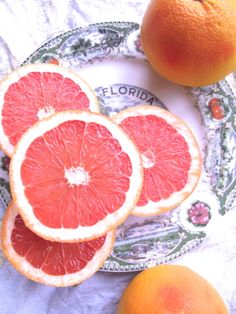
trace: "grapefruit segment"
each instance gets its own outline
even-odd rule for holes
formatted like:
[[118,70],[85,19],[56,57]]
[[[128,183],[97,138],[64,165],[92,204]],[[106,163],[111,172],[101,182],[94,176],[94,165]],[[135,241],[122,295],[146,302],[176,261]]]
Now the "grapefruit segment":
[[119,123],[124,130],[136,144],[141,154],[144,171],[144,180],[140,198],[135,208],[132,212],[133,215],[148,216],[158,214],[174,208],[182,202],[195,188],[199,179],[201,172],[201,156],[198,144],[193,134],[187,125],[176,116],[165,110],[154,106],[143,105],[131,107],[119,113],[113,117],[116,122]]
[[111,252],[115,236],[114,231],[110,231],[107,235],[89,241],[76,243],[67,243],[51,242],[38,236],[28,229],[13,203],[11,203],[8,208],[5,215],[2,226],[2,235],[3,251],[5,256],[18,271],[30,279],[45,284],[55,286],[69,286],[77,284],[92,276],[100,267]]
[[97,112],[99,111],[97,99],[93,91],[83,79],[75,73],[60,66],[51,64],[33,64],[23,66],[10,73],[0,84],[0,145],[7,155],[11,156],[13,152],[14,147],[17,143],[25,131],[36,122],[50,116],[56,112],[63,111],[69,109],[85,109]]
[[12,195],[22,217],[29,228],[37,234],[49,240],[67,242],[82,241],[101,236],[124,221],[135,206],[141,192],[143,177],[143,171],[140,154],[135,145],[121,128],[112,120],[102,115],[89,112],[78,111],[64,111],[56,114],[33,125],[22,137],[16,147],[10,166],[10,183]]

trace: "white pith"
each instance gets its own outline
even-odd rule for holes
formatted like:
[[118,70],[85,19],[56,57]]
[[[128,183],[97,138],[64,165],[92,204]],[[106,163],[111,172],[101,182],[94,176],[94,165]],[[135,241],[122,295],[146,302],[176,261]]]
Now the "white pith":
[[148,168],[150,168],[154,166],[155,164],[155,162],[146,156],[144,155],[146,154],[141,154],[142,161],[143,167],[147,169]]
[[3,231],[3,247],[4,253],[7,258],[13,265],[17,270],[27,277],[35,281],[43,283],[48,285],[62,287],[78,284],[90,277],[101,267],[103,263],[111,252],[113,246],[115,235],[115,231],[111,231],[107,233],[105,241],[102,247],[98,250],[90,261],[86,265],[83,269],[77,272],[72,274],[58,275],[59,276],[50,275],[41,270],[34,267],[26,261],[26,259],[18,254],[14,249],[12,245],[11,239],[11,235],[14,224],[15,217],[17,216],[18,212],[15,207],[12,203],[7,210],[7,212],[3,226],[4,230]]
[[[0,86],[0,143],[1,147],[7,155],[11,157],[13,153],[14,147],[10,142],[8,137],[5,134],[2,124],[2,112],[4,101],[4,97],[7,90],[10,85],[18,81],[22,77],[32,72],[44,72],[59,73],[64,77],[70,79],[80,86],[82,91],[86,94],[89,100],[90,105],[89,110],[93,112],[99,112],[99,108],[98,101],[94,92],[90,86],[76,73],[70,70],[57,65],[44,63],[34,64],[27,65],[20,67],[9,74],[1,81]],[[42,117],[42,114],[39,115]]]
[[49,117],[55,113],[55,109],[51,106],[48,107],[40,108],[37,114],[38,121],[39,120],[41,120],[46,118]]
[[83,167],[72,167],[68,169],[65,169],[65,178],[67,179],[68,183],[70,186],[79,185],[81,184],[84,185],[88,184],[89,180],[89,174],[85,171]]
[[147,204],[143,206],[136,206],[132,212],[133,215],[142,216],[150,216],[155,215],[164,211],[169,210],[174,208],[178,205],[192,193],[198,183],[201,171],[202,161],[200,149],[196,140],[191,130],[186,123],[176,116],[168,111],[163,109],[156,106],[138,105],[139,106],[131,107],[122,111],[112,118],[119,124],[125,119],[129,117],[152,115],[162,118],[179,132],[183,136],[187,143],[191,157],[191,165],[189,170],[189,174],[187,182],[185,186],[181,191],[175,192],[167,199],[163,199],[157,202],[150,201],[149,199]]
[[[85,111],[72,110],[57,113],[49,119],[42,120],[29,129],[22,137],[17,146],[11,160],[10,171],[11,191],[15,202],[19,211],[27,226],[36,233],[45,238],[60,242],[71,242],[80,241],[97,237],[105,233],[124,221],[134,207],[139,197],[142,185],[143,177],[143,169],[140,155],[135,145],[130,139],[116,123],[103,115],[95,114]],[[76,229],[62,228],[56,229],[45,226],[35,217],[33,210],[24,193],[24,187],[21,176],[21,165],[25,157],[28,148],[33,141],[40,136],[51,129],[56,127],[62,123],[70,120],[77,120],[87,122],[94,122],[102,125],[108,128],[114,138],[118,140],[123,152],[128,153],[132,167],[132,173],[130,177],[130,184],[129,189],[126,193],[126,198],[122,206],[116,211],[108,215],[103,219],[99,221],[94,225],[88,226],[80,226]]]

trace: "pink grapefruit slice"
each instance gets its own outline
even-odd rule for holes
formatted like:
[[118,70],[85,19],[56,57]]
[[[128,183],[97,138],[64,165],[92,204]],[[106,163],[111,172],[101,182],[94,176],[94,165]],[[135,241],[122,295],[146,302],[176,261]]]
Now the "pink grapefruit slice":
[[21,67],[12,72],[4,79],[0,82],[0,144],[2,149],[8,156],[12,155],[14,147],[17,143],[24,132],[37,121],[49,116],[56,112],[71,109],[85,109],[97,112],[99,111],[97,99],[94,92],[84,80],[77,74],[60,66],[51,64],[29,64]]
[[153,106],[144,105],[131,107],[119,113],[113,117],[116,122],[120,124],[123,129],[136,144],[141,154],[144,171],[144,179],[143,186],[140,198],[135,208],[132,212],[133,215],[144,216],[149,216],[159,214],[172,209],[177,206],[193,192],[198,182],[201,172],[201,156],[198,144],[192,132],[185,122],[176,116],[166,110]]
[[10,164],[10,184],[12,195],[20,214],[28,227],[37,234],[49,240],[67,242],[83,241],[101,236],[124,221],[135,206],[138,200],[142,186],[143,172],[140,155],[135,145],[121,128],[112,120],[102,115],[85,111],[65,111],[56,114],[33,125],[21,138],[17,145]]
[[8,208],[4,217],[2,228],[2,241],[4,254],[11,264],[22,274],[34,281],[48,285],[65,287],[78,284],[90,277],[100,268],[112,250],[114,239],[114,231],[110,231],[107,235],[86,242],[70,243],[65,243],[51,242],[40,237],[33,233],[25,224],[12,202]]

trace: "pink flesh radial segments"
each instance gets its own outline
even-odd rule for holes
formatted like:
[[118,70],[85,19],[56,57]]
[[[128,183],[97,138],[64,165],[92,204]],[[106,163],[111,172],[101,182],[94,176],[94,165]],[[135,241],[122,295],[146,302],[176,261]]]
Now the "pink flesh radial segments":
[[33,209],[35,215],[39,221],[49,227],[58,228],[76,228],[79,226],[90,226],[95,224],[109,214],[114,212],[121,207],[126,197],[126,193],[130,185],[130,177],[132,173],[132,166],[129,156],[122,150],[120,145],[107,128],[94,122],[86,123],[82,121],[73,120],[61,124],[57,127],[47,132],[42,136],[33,141],[27,150],[26,155],[21,167],[21,174],[26,196]]
[[52,113],[70,109],[89,109],[89,99],[79,86],[69,78],[65,78],[60,73],[42,72],[31,72],[14,83],[10,85],[5,94],[2,115],[2,123],[5,133],[8,137],[11,144],[15,145],[25,131],[44,116],[50,115]]
[[173,127],[163,119],[152,115],[147,115],[145,116],[138,116],[125,118],[121,123],[122,127],[136,144],[142,155],[144,168],[144,181],[141,195],[137,206],[143,206],[147,204],[149,200],[155,202],[168,198],[173,193],[183,189],[187,182],[189,169],[191,164],[191,158],[188,146],[183,136]]
[[25,258],[28,263],[33,267],[41,270],[50,275],[58,276],[68,274],[72,274],[83,269],[94,256],[97,251],[101,249],[105,242],[106,236],[103,236],[99,238],[84,242],[72,243],[68,243],[50,242],[38,236],[25,226],[25,224],[20,215],[17,215],[14,222],[14,226],[11,235],[12,245],[17,254]]

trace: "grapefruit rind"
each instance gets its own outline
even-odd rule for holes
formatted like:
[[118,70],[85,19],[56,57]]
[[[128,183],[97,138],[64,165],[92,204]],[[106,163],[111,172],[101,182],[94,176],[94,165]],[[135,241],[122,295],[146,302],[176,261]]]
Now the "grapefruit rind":
[[4,102],[4,97],[10,85],[19,81],[19,79],[23,77],[32,72],[44,72],[57,73],[62,75],[63,77],[71,79],[72,81],[80,86],[82,91],[85,93],[89,100],[89,110],[93,112],[99,112],[99,106],[97,98],[95,93],[85,80],[76,73],[70,70],[60,66],[59,65],[43,63],[39,63],[37,64],[33,64],[25,65],[13,71],[0,81],[0,146],[4,153],[11,157],[13,153],[14,147],[10,142],[8,137],[5,133],[2,123],[2,113]]
[[175,208],[179,205],[193,192],[197,185],[199,181],[201,175],[202,163],[202,159],[200,149],[197,141],[192,131],[185,122],[175,115],[164,109],[160,108],[156,106],[142,105],[137,105],[139,106],[130,107],[120,112],[112,118],[119,124],[125,119],[129,117],[152,115],[162,118],[179,132],[183,136],[187,143],[191,157],[191,166],[190,166],[188,178],[186,186],[181,190],[172,194],[169,198],[160,200],[161,201],[155,202],[149,200],[147,204],[143,206],[136,206],[132,212],[132,215],[139,216],[150,216],[160,214]]
[[34,267],[15,251],[12,245],[11,238],[11,233],[14,225],[15,217],[17,216],[18,212],[13,202],[11,202],[6,212],[3,220],[2,229],[2,236],[3,252],[8,261],[13,265],[15,269],[28,278],[34,281],[48,285],[53,286],[59,287],[63,287],[75,285],[80,283],[92,276],[103,264],[111,252],[112,250],[115,238],[115,232],[114,230],[107,233],[105,241],[102,247],[98,250],[90,261],[86,265],[83,269],[79,271],[72,274],[68,274],[57,276],[50,275],[41,270]]
[[[143,179],[143,168],[140,154],[136,146],[117,123],[103,115],[86,111],[76,110],[67,110],[69,111],[59,112],[48,118],[34,124],[31,128],[26,131],[16,146],[10,164],[10,186],[13,199],[27,227],[40,236],[46,239],[59,242],[74,242],[88,240],[98,237],[106,233],[120,224],[126,219],[135,206],[139,198],[141,192]],[[28,148],[33,141],[46,132],[56,127],[65,122],[76,120],[83,121],[88,123],[93,122],[100,124],[107,128],[111,133],[114,138],[118,140],[123,152],[128,153],[132,167],[132,173],[130,177],[130,185],[126,194],[126,198],[122,206],[116,211],[106,216],[105,218],[90,226],[80,226],[76,229],[62,228],[57,229],[48,227],[41,223],[35,216],[33,210],[24,193],[24,185],[21,176],[21,166]]]

